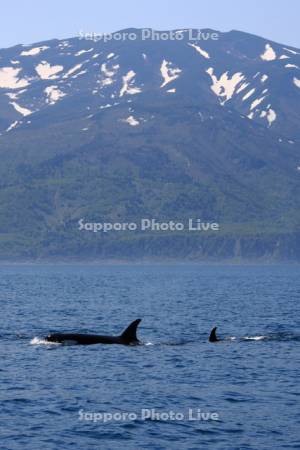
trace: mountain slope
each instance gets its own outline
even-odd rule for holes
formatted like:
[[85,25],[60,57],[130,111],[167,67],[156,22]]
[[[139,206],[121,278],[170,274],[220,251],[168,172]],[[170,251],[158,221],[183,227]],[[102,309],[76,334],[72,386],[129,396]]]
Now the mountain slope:
[[[0,50],[0,128],[1,174],[0,194],[1,204],[0,249],[2,258],[63,256],[108,257],[235,258],[257,258],[298,259],[300,255],[299,222],[300,184],[299,137],[300,51],[240,32],[220,33],[218,40],[190,41],[188,31],[181,31],[182,40],[146,41],[141,39],[141,30],[126,30],[138,35],[135,41],[92,42],[75,38],[62,41],[57,40]],[[159,232],[117,232],[104,234],[78,231],[78,221],[83,218],[88,222],[139,222],[141,218],[154,218],[161,221],[186,221],[191,218],[220,223],[219,233]]]

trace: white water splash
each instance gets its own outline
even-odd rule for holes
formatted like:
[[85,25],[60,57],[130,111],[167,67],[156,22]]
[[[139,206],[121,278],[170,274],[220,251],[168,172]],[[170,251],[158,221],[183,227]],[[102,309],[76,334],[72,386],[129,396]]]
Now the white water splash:
[[60,345],[60,343],[47,341],[46,339],[37,337],[34,337],[30,342],[31,345]]
[[247,336],[242,339],[247,340],[253,340],[258,341],[266,338],[266,336]]

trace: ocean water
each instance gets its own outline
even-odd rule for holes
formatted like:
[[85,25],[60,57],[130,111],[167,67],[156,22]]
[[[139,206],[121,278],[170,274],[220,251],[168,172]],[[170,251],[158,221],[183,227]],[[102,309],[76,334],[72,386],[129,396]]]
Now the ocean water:
[[[300,354],[300,266],[247,266],[159,265],[82,266],[52,265],[0,266],[1,327],[0,332],[0,450],[135,449],[231,449],[258,450],[300,448],[299,372]],[[143,318],[137,334],[145,345],[130,347],[115,345],[76,346],[72,345],[46,344],[43,338],[50,332],[90,332],[102,334],[118,334],[135,318]],[[213,345],[207,341],[212,326],[218,326],[218,335],[225,339]]]

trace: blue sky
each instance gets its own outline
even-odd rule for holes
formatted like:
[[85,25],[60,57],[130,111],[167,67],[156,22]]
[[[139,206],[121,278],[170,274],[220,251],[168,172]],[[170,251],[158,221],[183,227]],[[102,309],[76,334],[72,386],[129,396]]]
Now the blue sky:
[[67,0],[17,0],[2,3],[0,21],[0,48],[11,46],[21,42],[26,44],[53,38],[62,38],[76,36],[80,30],[97,33],[110,32],[131,27],[150,27],[156,29],[193,28],[212,28],[222,32],[236,29],[259,35],[284,44],[292,45],[300,48],[299,18],[300,14],[300,0],[250,0],[246,1],[236,0],[111,0],[91,0],[87,1]]

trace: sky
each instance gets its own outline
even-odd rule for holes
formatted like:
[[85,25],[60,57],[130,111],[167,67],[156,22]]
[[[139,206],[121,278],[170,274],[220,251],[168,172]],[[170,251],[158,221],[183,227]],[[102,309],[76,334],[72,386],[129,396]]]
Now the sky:
[[22,43],[27,44],[49,39],[57,38],[61,39],[76,36],[81,31],[88,33],[107,33],[127,28],[153,28],[159,30],[169,30],[179,28],[210,28],[220,31],[229,31],[233,29],[248,32],[285,44],[300,48],[300,33],[299,28],[300,6],[300,0],[148,0],[48,0],[17,0],[1,2],[0,29],[0,49]]

